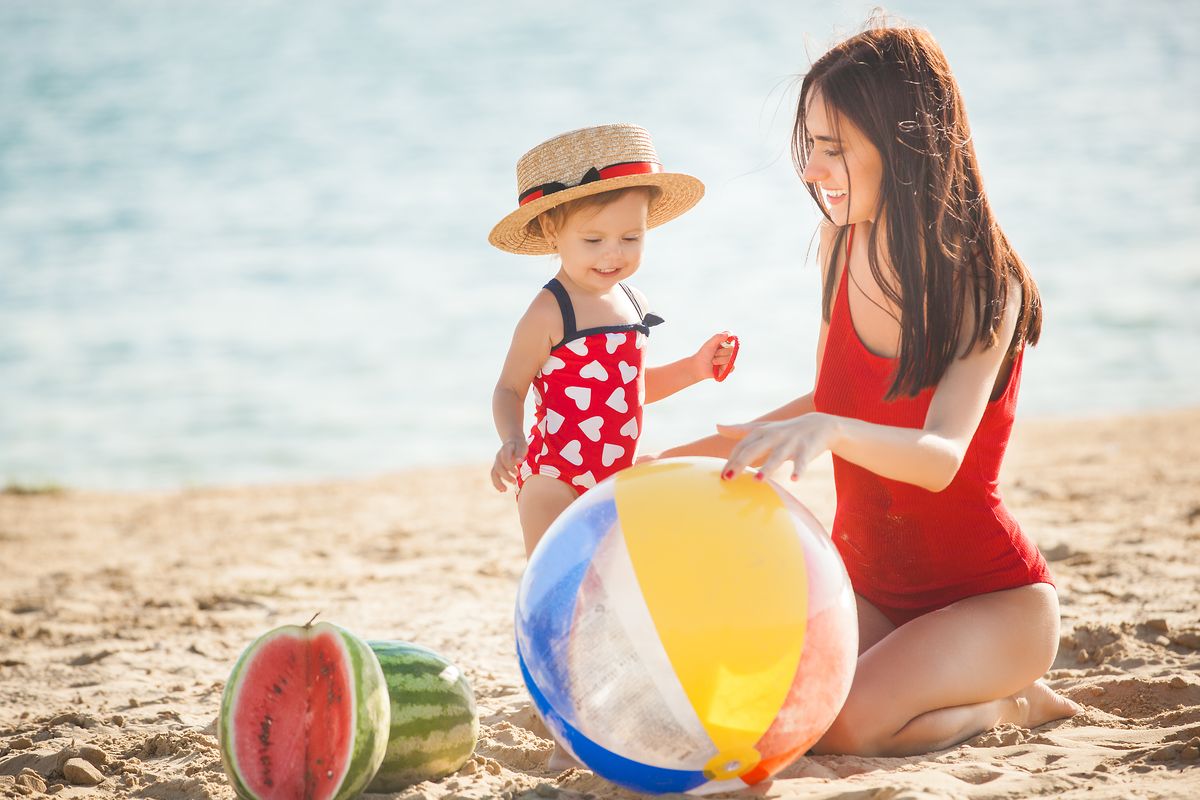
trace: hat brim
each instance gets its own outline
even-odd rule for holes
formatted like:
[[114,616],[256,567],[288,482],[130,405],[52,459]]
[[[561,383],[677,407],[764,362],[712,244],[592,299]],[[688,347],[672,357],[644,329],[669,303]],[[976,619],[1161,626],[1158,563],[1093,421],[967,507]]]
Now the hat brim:
[[543,237],[529,231],[526,226],[543,212],[569,201],[596,194],[636,186],[652,186],[660,189],[661,193],[650,209],[647,218],[647,229],[652,228],[678,217],[693,207],[704,195],[704,184],[698,179],[682,173],[652,173],[621,176],[579,185],[541,197],[518,208],[503,218],[492,230],[488,238],[493,246],[511,253],[536,255],[549,254],[556,252]]

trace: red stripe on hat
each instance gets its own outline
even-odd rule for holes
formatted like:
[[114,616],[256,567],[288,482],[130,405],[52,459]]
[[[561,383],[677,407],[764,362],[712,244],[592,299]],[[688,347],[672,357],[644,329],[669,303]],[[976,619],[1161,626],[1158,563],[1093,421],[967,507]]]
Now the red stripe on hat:
[[[650,174],[663,172],[663,165],[653,162],[624,162],[606,167],[598,170],[599,180],[603,180],[637,174]],[[528,203],[553,193],[575,187],[567,187],[561,184],[553,183],[531,189],[519,198],[519,206],[523,206]],[[584,185],[591,181],[585,181],[577,185]]]

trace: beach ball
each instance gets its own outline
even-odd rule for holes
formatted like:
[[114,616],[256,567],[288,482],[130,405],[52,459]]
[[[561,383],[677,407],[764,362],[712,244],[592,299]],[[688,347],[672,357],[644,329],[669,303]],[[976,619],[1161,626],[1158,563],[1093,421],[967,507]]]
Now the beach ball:
[[516,647],[523,678],[543,721],[562,746],[596,774],[637,792],[733,792],[763,781],[805,753],[830,726],[848,694],[858,651],[855,599],[839,554],[815,517],[781,486],[746,475],[720,481],[721,460],[664,459],[631,467],[596,485],[565,510],[535,548],[519,586],[516,614]]

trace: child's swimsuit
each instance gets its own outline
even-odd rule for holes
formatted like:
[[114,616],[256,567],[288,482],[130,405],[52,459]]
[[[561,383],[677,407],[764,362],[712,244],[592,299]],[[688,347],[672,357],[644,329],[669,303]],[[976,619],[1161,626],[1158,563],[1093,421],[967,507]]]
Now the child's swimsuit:
[[[935,493],[908,483],[887,479],[836,456],[833,460],[837,498],[833,535],[856,592],[872,603],[896,625],[974,595],[1043,582],[1053,584],[1045,559],[1002,503],[998,489],[999,470],[1013,424],[1024,350],[1017,353],[1004,393],[988,403],[956,476],[947,488]],[[878,424],[914,428],[924,426],[934,389],[930,386],[915,396],[883,400],[893,380],[896,359],[877,356],[865,347],[853,326],[847,290],[848,263],[854,228],[850,228],[844,267],[831,316],[814,400],[815,410]]]
[[655,314],[645,314],[629,289],[620,284],[642,322],[576,330],[574,310],[566,290],[556,278],[544,286],[556,297],[563,318],[564,334],[534,378],[535,421],[528,438],[529,451],[518,472],[518,492],[531,475],[540,474],[563,481],[581,494],[608,476],[632,464],[641,430],[644,398],[644,346],[650,327],[664,321]]

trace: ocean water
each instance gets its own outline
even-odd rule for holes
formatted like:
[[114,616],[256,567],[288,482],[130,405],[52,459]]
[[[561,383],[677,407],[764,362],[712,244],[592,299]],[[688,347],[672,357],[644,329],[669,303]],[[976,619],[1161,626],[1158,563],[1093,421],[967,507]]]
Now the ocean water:
[[[669,324],[654,330],[651,364],[681,358],[717,329],[734,329],[744,342],[737,373],[724,384],[705,383],[649,409],[644,446],[653,449],[709,433],[713,422],[746,420],[811,388],[818,319],[818,278],[810,246],[818,217],[790,164],[786,147],[799,74],[831,43],[860,27],[872,4],[784,0],[750,3],[606,3],[173,0],[169,3],[8,0],[0,5],[0,481],[125,488],[357,476],[429,464],[490,462],[496,446],[489,401],[513,325],[555,264],[490,249],[485,234],[515,203],[515,159],[534,143],[564,130],[612,121],[635,121],[651,130],[666,165],[702,177],[709,193],[692,213],[652,233],[637,284]],[[1036,275],[1047,307],[1043,343],[1027,357],[1020,412],[1024,417],[1132,412],[1200,403],[1200,4],[1166,2],[914,2],[888,9],[932,31],[948,54],[966,98],[989,195],[1004,228]]]

